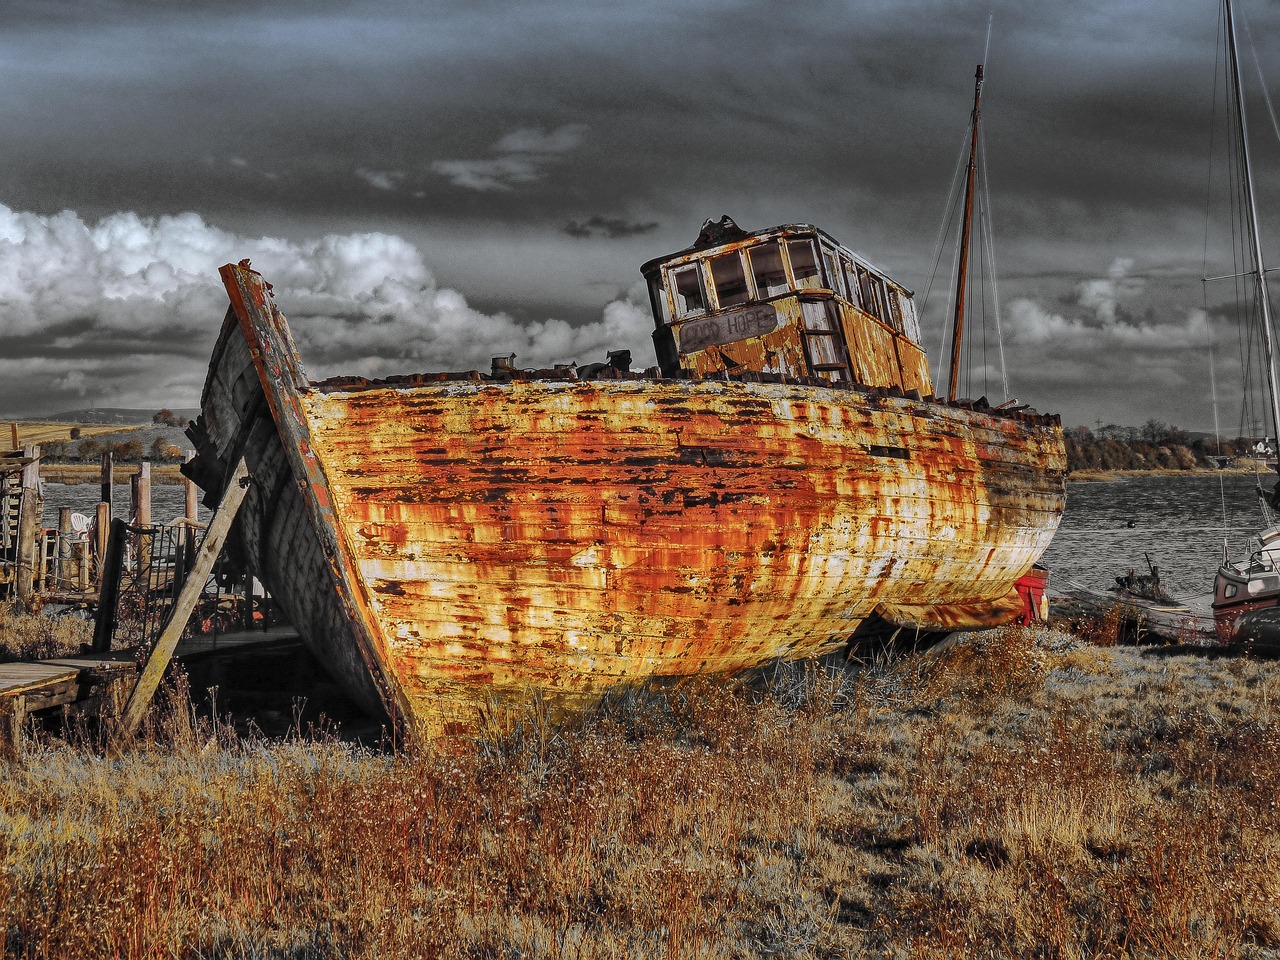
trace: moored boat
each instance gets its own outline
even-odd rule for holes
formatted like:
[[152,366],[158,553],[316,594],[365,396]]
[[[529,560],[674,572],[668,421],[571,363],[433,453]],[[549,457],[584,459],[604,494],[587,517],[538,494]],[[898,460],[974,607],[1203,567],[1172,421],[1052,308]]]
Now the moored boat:
[[[1248,251],[1249,269],[1228,279],[1248,276],[1263,350],[1272,431],[1280,425],[1280,382],[1275,355],[1273,318],[1263,251],[1240,68],[1234,16],[1230,0],[1223,0],[1223,34],[1227,45],[1228,89],[1232,98],[1231,111],[1235,125],[1234,145],[1238,153],[1238,204],[1244,215],[1240,248]],[[1240,630],[1259,618],[1241,619],[1243,615],[1280,607],[1280,525],[1272,524],[1270,508],[1280,506],[1280,481],[1262,506],[1268,525],[1251,539],[1246,557],[1232,561],[1224,545],[1224,557],[1215,577],[1212,605],[1218,635],[1234,641],[1249,640]],[[1264,439],[1259,446],[1265,448],[1269,442]]]
[[253,476],[237,534],[246,561],[321,661],[358,699],[424,735],[461,734],[538,698],[556,709],[586,706],[615,684],[733,673],[779,658],[809,657],[840,648],[862,629],[954,630],[1010,623],[1025,609],[1017,585],[1049,543],[1065,502],[1065,453],[1058,417],[935,398],[909,292],[821,230],[802,224],[746,233],[727,220],[707,226],[693,247],[644,266],[653,300],[658,367],[632,374],[621,356],[588,368],[523,371],[496,361],[492,373],[430,374],[373,381],[353,377],[310,383],[267,283],[244,262],[221,270],[231,304],[214,353],[194,434],[201,450],[189,473],[216,498],[230,467],[243,455]]

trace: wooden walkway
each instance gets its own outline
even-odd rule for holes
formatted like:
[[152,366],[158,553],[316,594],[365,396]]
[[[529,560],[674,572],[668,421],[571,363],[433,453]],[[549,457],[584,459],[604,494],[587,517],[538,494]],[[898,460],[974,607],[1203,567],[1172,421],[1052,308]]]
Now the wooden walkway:
[[[16,745],[20,742],[22,729],[31,714],[56,708],[68,708],[80,716],[118,716],[138,679],[138,652],[136,647],[101,654],[86,654],[34,662],[0,663],[0,740]],[[250,648],[296,642],[299,638],[293,627],[276,627],[266,631],[256,630],[225,634],[215,637],[199,637],[179,642],[175,655],[179,660],[232,655]]]

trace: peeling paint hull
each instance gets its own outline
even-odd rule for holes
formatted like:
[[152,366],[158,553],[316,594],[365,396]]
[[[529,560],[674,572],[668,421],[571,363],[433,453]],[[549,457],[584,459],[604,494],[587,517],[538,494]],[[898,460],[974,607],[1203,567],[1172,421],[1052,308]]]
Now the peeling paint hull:
[[1047,548],[1063,509],[1065,457],[1058,418],[967,409],[873,391],[797,384],[647,379],[316,385],[306,383],[282,318],[255,273],[229,266],[223,274],[233,301],[203,395],[204,427],[221,460],[242,448],[254,476],[241,534],[255,570],[321,661],[365,704],[383,707],[415,734],[462,734],[538,698],[558,709],[588,705],[614,684],[740,671],[777,658],[804,658],[839,648],[872,613],[894,623],[946,629],[991,625],[1017,615],[1015,583]]

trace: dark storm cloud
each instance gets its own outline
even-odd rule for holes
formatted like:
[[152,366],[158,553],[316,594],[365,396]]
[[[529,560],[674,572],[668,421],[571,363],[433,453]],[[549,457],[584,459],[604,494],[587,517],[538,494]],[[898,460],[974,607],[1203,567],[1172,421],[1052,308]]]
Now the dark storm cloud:
[[[124,212],[144,219],[191,210],[247,246],[273,236],[302,248],[316,236],[396,235],[419,252],[423,270],[460,291],[487,316],[540,323],[550,316],[601,323],[601,291],[629,288],[643,259],[688,246],[703,219],[729,213],[750,229],[782,222],[817,222],[916,288],[926,287],[932,243],[966,120],[990,10],[995,16],[984,113],[1011,352],[1046,390],[1036,403],[1087,420],[1114,352],[1183,349],[1190,372],[1201,255],[1216,12],[1209,0],[1104,3],[778,2],[516,3],[300,2],[179,5],[154,2],[6,3],[0,11],[0,118],[0,203],[43,217],[70,209],[91,234],[100,219]],[[1103,319],[1082,291],[1119,261],[1130,278],[1165,270],[1168,281],[1118,289],[1114,323]],[[95,306],[93,289],[69,274],[32,309],[112,317],[111,303]],[[1115,393],[1110,420],[1172,419],[1157,363],[1149,397]],[[1280,30],[1277,6],[1241,1],[1269,76]],[[208,284],[210,310],[219,296],[210,264],[189,267]],[[1280,202],[1272,176],[1261,186],[1263,204]],[[104,351],[125,342],[100,335]],[[83,369],[80,386],[102,374]]]
[[581,221],[573,220],[564,225],[563,232],[570,236],[583,239],[597,237],[613,239],[636,236],[651,232],[657,229],[658,225],[657,221],[643,222],[634,222],[616,218],[601,217],[597,215]]

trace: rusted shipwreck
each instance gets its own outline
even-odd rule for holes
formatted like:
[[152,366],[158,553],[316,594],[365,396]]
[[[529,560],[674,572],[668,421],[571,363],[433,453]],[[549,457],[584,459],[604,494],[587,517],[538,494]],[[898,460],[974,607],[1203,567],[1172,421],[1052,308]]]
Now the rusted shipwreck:
[[189,473],[216,499],[242,456],[252,476],[237,534],[247,561],[320,660],[355,697],[419,735],[462,734],[538,699],[556,709],[586,706],[614,685],[741,671],[777,658],[805,658],[840,648],[871,625],[936,630],[991,626],[1015,618],[1023,606],[1015,587],[1052,538],[1064,504],[1065,455],[1058,417],[936,399],[910,293],[819,229],[795,224],[747,234],[727,220],[708,224],[693,247],[644,265],[654,310],[657,366],[633,374],[624,362],[532,372],[495,362],[493,372],[309,382],[268,283],[245,263],[221,268],[231,303],[214,352],[193,437],[200,449]]

